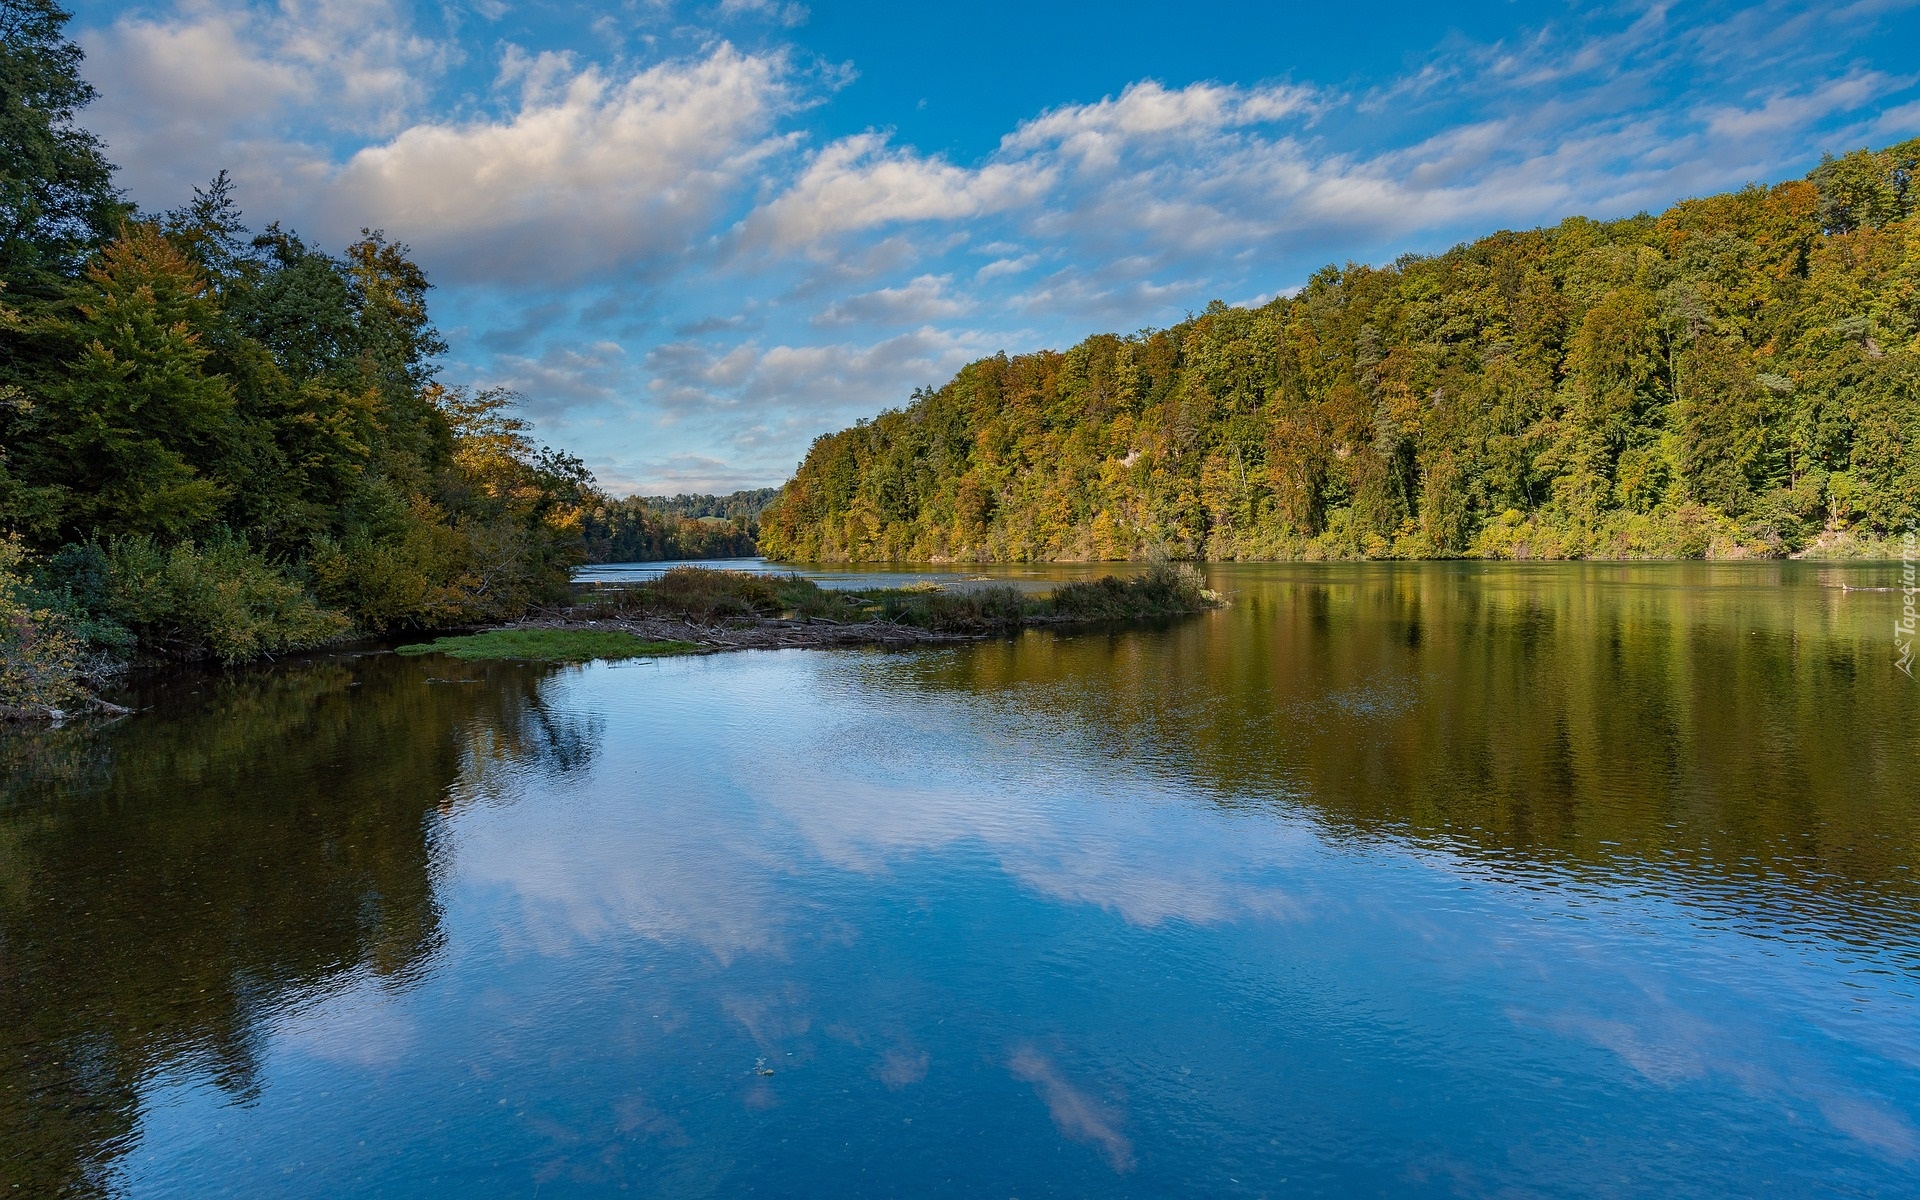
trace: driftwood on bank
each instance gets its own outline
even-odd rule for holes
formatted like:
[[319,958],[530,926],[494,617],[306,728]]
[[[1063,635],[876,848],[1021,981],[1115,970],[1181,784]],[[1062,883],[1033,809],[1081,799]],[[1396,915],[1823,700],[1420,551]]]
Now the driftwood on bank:
[[722,624],[701,624],[687,619],[655,616],[630,616],[593,618],[573,617],[563,610],[503,625],[497,628],[616,631],[628,633],[648,641],[693,643],[703,654],[730,650],[872,646],[903,647],[981,640],[990,633],[936,631],[879,620],[842,623],[818,618],[758,618]]
[[88,696],[72,708],[65,709],[42,705],[31,705],[21,706],[0,704],[0,722],[13,721],[51,721],[56,722],[86,716],[125,716],[136,710],[108,702],[97,697]]

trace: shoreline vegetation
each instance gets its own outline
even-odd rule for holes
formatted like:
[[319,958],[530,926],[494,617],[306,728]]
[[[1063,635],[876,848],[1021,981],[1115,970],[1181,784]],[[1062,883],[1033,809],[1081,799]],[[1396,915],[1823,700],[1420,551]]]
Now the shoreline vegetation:
[[585,594],[577,602],[479,633],[401,647],[400,654],[448,653],[461,658],[513,658],[557,662],[763,649],[875,646],[898,648],[983,639],[1029,628],[1069,628],[1108,622],[1180,617],[1224,607],[1228,599],[1207,588],[1202,574],[1189,564],[1153,564],[1141,576],[1066,583],[1032,596],[1005,584],[951,589],[929,585],[842,591],[826,589],[801,576],[676,567],[654,580]]

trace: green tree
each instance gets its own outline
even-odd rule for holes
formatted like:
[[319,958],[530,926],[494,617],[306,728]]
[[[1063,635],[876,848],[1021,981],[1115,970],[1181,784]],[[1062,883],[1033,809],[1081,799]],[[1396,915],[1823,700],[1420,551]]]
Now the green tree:
[[78,75],[83,52],[62,34],[70,15],[50,0],[0,0],[0,279],[17,295],[40,298],[58,291],[61,280],[74,274],[94,248],[105,242],[131,210],[112,185],[112,167],[106,162],[99,139],[73,123],[76,112],[95,98],[95,89]]
[[14,457],[13,471],[40,496],[39,529],[69,540],[123,534],[186,537],[214,522],[229,490],[218,474],[233,434],[234,396],[230,380],[208,372],[205,334],[215,309],[196,266],[151,225],[135,222],[107,247],[75,292],[70,312],[42,323],[42,336],[67,351],[55,370],[46,372]]

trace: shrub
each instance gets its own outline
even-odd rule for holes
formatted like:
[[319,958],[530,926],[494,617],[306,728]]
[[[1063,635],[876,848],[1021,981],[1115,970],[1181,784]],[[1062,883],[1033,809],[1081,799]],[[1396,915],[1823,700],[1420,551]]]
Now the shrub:
[[703,624],[779,616],[790,613],[802,617],[844,617],[849,614],[846,598],[797,576],[726,571],[696,567],[675,567],[656,578],[628,588],[602,593],[595,606],[617,613],[676,617]]
[[233,537],[217,539],[200,546],[188,541],[164,549],[148,536],[117,538],[105,546],[107,613],[136,633],[143,647],[169,656],[188,659],[212,657],[228,663],[320,645],[347,632],[351,624],[343,613],[321,606],[304,587],[267,558]]
[[1176,563],[1155,563],[1144,575],[1124,580],[1110,575],[1094,581],[1063,584],[1052,593],[1050,602],[1054,615],[1083,620],[1124,619],[1185,614],[1219,606],[1221,596],[1207,588],[1203,574],[1191,565]]
[[66,614],[49,604],[28,575],[26,550],[17,535],[0,536],[0,709],[57,712],[91,700],[85,685],[89,665],[86,642],[71,630]]

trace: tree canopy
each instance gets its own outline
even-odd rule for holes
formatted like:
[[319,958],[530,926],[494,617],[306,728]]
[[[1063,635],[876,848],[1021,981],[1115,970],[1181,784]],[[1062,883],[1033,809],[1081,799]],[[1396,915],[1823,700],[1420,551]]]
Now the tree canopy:
[[83,52],[62,35],[69,14],[49,0],[0,0],[0,278],[16,295],[58,286],[114,228],[130,209],[115,190],[99,139],[75,124],[75,113],[95,98],[94,88],[78,75]]
[[1635,557],[1733,556],[1866,547],[1920,520],[1920,235],[1919,140],[1826,160],[1805,179],[1681,202],[1662,214],[1496,234],[1437,256],[1322,269],[1297,293],[1251,309],[1219,304],[1167,330],[1092,337],[1067,351],[984,358],[903,406],[816,441],[777,505],[763,515],[762,552],[789,559],[1022,561],[1170,556],[1221,559],[1372,556]]

